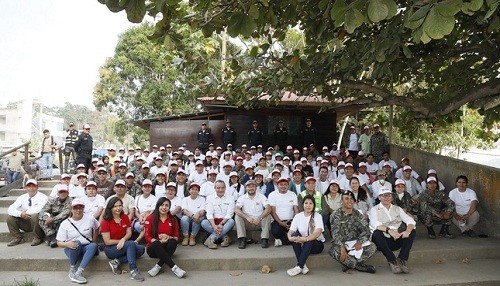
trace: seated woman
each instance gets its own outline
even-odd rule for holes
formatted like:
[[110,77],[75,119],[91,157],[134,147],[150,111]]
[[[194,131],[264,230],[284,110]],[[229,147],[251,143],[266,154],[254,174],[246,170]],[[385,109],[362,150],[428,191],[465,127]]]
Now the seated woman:
[[[201,227],[201,222],[204,218],[205,214],[205,200],[203,197],[199,196],[200,186],[198,183],[192,182],[189,187],[189,196],[182,198],[182,211],[183,215],[181,219],[181,228],[183,236],[182,245],[185,246],[189,245],[192,246],[196,245],[196,237]],[[189,230],[191,230],[191,234],[189,234]]]
[[133,240],[130,240],[132,234],[130,218],[123,212],[123,204],[122,200],[115,196],[116,197],[110,197],[106,206],[101,224],[101,233],[105,245],[104,252],[109,259],[113,259],[109,263],[113,273],[117,275],[121,274],[120,264],[126,263],[128,262],[132,279],[136,281],[143,281],[144,279],[137,267],[136,263],[136,259],[144,254],[145,250],[144,246],[136,244]]
[[172,260],[172,256],[176,249],[179,236],[179,224],[177,218],[170,213],[170,200],[164,197],[162,197],[157,200],[156,206],[152,214],[147,219],[145,223],[145,236],[147,244],[146,248],[149,256],[153,258],[159,258],[159,261],[148,272],[149,275],[153,277],[157,275],[165,263],[167,264],[178,278],[181,278],[185,276],[186,272],[177,266]]
[[376,250],[375,244],[370,242],[370,231],[367,220],[359,211],[354,208],[355,202],[355,197],[352,191],[344,191],[341,196],[342,202],[342,207],[335,212],[331,217],[332,233],[332,246],[328,252],[333,258],[341,263],[344,272],[350,269],[355,269],[362,272],[375,273],[377,269],[370,265],[364,263],[373,255]]
[[[99,226],[99,222],[91,215],[85,215],[84,210],[85,206],[83,201],[76,199],[71,202],[71,212],[70,217],[62,222],[58,230],[56,238],[58,247],[65,247],[64,251],[70,262],[70,270],[68,275],[71,281],[80,284],[88,283],[86,279],[82,274],[94,256],[98,255],[96,242]],[[79,267],[77,264],[78,260],[81,260]]]
[[368,214],[368,212],[372,206],[372,200],[368,193],[362,187],[361,189],[360,183],[358,178],[353,176],[350,180],[350,184],[352,191],[356,199],[355,198],[355,203],[354,208],[361,212],[366,218]]
[[[416,234],[415,230],[415,220],[410,216],[400,207],[392,204],[392,191],[387,188],[381,188],[379,194],[380,203],[371,209],[369,213],[370,224],[370,228],[372,232],[372,240],[380,251],[384,254],[390,266],[391,270],[394,274],[405,273],[409,273],[409,269],[406,265],[413,242]],[[397,259],[392,251],[400,249]]]
[[331,180],[328,188],[324,195],[325,200],[327,204],[326,211],[323,217],[323,222],[325,226],[326,226],[331,236],[331,231],[330,216],[341,207],[341,195],[342,191],[340,188],[339,180],[335,179]]
[[397,179],[395,183],[395,192],[392,192],[392,204],[401,207],[404,211],[415,219],[419,209],[419,205],[418,198],[412,198],[410,194],[406,190],[406,185],[403,179]]
[[313,195],[306,195],[302,201],[304,211],[297,214],[294,217],[287,235],[288,239],[291,243],[297,260],[297,265],[287,271],[288,275],[293,277],[301,273],[306,275],[309,271],[309,270],[305,263],[310,254],[317,254],[322,252],[324,248],[324,243],[325,239],[322,233],[324,231],[323,220],[321,215],[315,211],[316,204]]

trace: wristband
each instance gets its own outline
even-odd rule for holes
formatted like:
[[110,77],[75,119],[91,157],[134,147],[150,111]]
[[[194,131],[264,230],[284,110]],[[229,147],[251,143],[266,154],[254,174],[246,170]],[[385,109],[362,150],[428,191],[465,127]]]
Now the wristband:
[[389,227],[386,227],[385,233],[389,234],[389,229],[390,231]]

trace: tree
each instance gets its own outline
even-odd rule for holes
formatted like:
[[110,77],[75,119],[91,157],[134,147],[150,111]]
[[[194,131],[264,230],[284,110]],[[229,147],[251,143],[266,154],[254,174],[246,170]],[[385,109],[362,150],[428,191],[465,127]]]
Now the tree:
[[[156,23],[154,32],[149,38],[158,43],[169,38],[177,25],[186,23],[195,30],[200,30],[207,36],[226,30],[231,37],[257,38],[266,40],[249,48],[245,58],[232,58],[228,80],[206,93],[214,95],[225,94],[227,101],[233,104],[250,107],[262,104],[261,96],[265,94],[271,95],[270,101],[280,99],[284,90],[303,95],[316,94],[329,99],[335,107],[358,105],[364,107],[395,105],[407,108],[414,118],[436,118],[450,113],[468,103],[485,113],[485,118],[493,121],[499,118],[500,86],[499,70],[500,66],[499,39],[500,18],[497,0],[443,0],[400,0],[301,0],[283,1],[253,0],[243,1],[229,0],[221,1],[189,0],[189,9],[181,9],[184,1],[98,0],[114,12],[125,10],[130,21],[141,22],[146,14],[153,16],[161,15],[162,19]],[[304,33],[305,46],[289,51],[281,49],[279,43],[284,40],[289,30],[298,28]]]

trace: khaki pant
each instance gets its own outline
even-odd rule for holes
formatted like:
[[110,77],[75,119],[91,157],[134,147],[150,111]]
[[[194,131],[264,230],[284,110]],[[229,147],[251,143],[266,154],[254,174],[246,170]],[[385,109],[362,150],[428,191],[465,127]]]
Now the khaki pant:
[[9,216],[7,219],[7,223],[10,234],[16,239],[22,239],[23,237],[21,230],[25,232],[35,232],[35,236],[43,240],[44,234],[43,230],[39,227],[35,227],[38,226],[38,214],[32,214],[30,219],[26,220],[20,217]]
[[462,232],[469,230],[471,230],[479,221],[480,216],[477,210],[476,212],[472,213],[466,221],[465,225],[464,226],[460,226],[461,221],[457,221],[454,217],[452,220],[453,222],[460,230]]
[[[270,225],[270,215],[266,216],[261,222],[260,225],[254,225],[250,223],[245,219],[237,215],[235,215],[235,221],[237,232],[237,237],[239,238],[243,237],[247,237],[247,232],[246,234],[247,229],[250,230],[262,230],[261,234],[261,238],[265,238],[268,239],[269,237]],[[259,219],[257,217],[253,217],[251,218],[255,218]]]

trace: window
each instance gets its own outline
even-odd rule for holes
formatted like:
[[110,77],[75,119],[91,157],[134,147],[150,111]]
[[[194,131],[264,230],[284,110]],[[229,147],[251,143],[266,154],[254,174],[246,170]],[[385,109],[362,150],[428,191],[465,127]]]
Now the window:
[[6,123],[6,116],[4,115],[0,115],[0,125],[5,125]]

